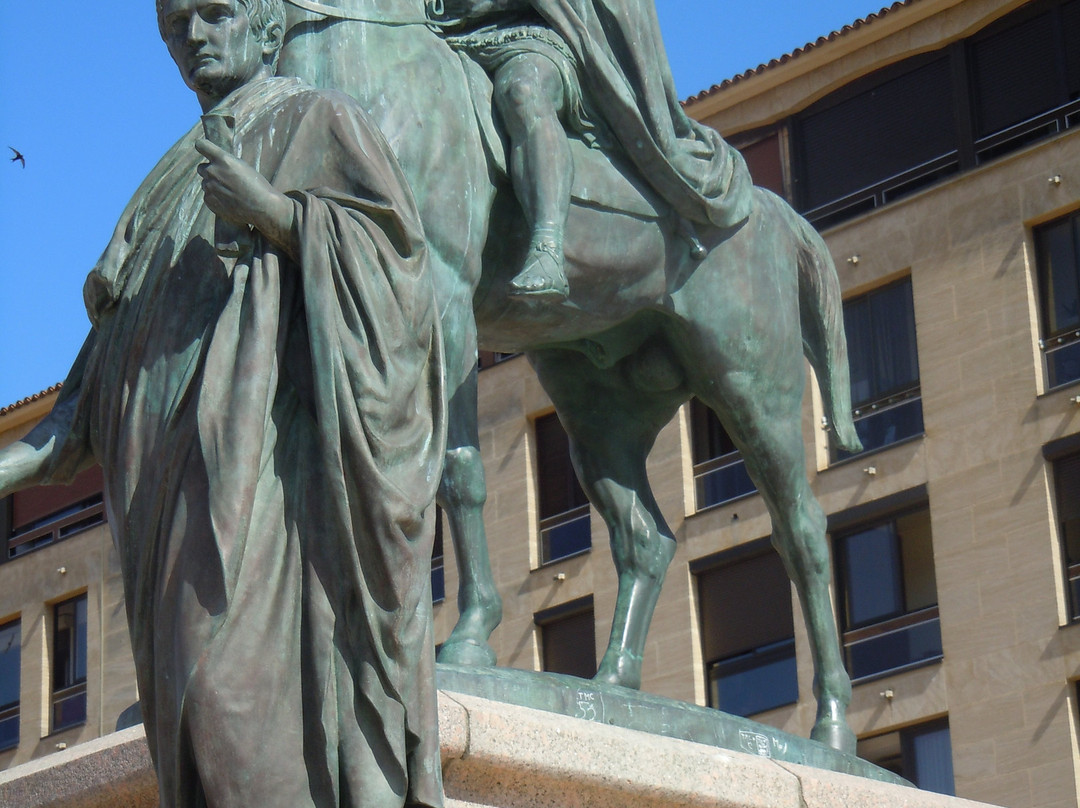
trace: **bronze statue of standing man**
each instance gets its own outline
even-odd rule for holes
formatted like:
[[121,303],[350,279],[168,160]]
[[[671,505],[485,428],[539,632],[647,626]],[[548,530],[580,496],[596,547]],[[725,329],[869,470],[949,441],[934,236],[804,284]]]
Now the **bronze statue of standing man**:
[[442,798],[434,680],[429,567],[445,418],[437,325],[424,238],[411,195],[389,148],[364,112],[350,98],[272,75],[284,32],[282,0],[158,0],[159,26],[170,53],[207,115],[166,154],[138,189],[84,290],[93,328],[50,415],[31,434],[0,452],[0,495],[34,484],[65,481],[96,460],[104,468],[108,512],[122,567],[128,615],[147,738],[157,769],[162,807],[441,806]]

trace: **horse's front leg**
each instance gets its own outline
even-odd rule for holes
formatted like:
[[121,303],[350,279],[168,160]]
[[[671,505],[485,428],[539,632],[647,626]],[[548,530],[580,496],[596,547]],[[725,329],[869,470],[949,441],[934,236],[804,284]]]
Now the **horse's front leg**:
[[491,570],[483,518],[486,490],[483,462],[480,454],[477,421],[477,375],[475,366],[466,380],[450,397],[446,461],[438,494],[438,502],[446,513],[459,576],[458,602],[459,618],[452,632],[440,649],[439,662],[465,665],[490,666],[496,663],[496,654],[487,641],[502,618],[501,600]]

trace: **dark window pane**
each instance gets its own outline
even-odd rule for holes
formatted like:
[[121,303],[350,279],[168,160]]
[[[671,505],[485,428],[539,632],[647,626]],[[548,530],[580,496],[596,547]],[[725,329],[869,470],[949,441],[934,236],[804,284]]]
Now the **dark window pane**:
[[556,416],[552,414],[536,420],[535,425],[542,561],[546,563],[570,555],[587,550],[591,547],[591,540],[588,501],[571,465],[568,438]]
[[84,722],[86,715],[86,699],[85,686],[87,675],[87,596],[83,595],[56,605],[54,613],[53,662],[53,731]]
[[541,624],[541,638],[543,665],[545,671],[567,674],[589,679],[596,674],[595,632],[593,611],[591,607]]
[[13,622],[0,627],[0,710],[4,710],[19,704],[20,695],[21,623]]
[[748,716],[788,704],[795,703],[798,699],[795,647],[793,638],[773,645],[762,647],[736,657],[712,664],[709,668],[710,692],[710,704],[728,714]]
[[919,789],[954,796],[955,791],[952,761],[950,732],[947,723],[939,723],[926,729],[914,728],[903,734],[905,768],[910,770],[910,779]]
[[907,779],[921,789],[954,796],[950,734],[947,720],[941,719],[876,736],[860,739],[857,748],[858,756]]
[[1069,100],[1080,98],[1080,0],[1072,0],[1062,5],[1062,32],[1064,43],[1066,59],[1066,83]]
[[552,414],[537,419],[535,423],[537,446],[537,456],[540,518],[544,519],[562,513],[589,502],[578,482],[571,463],[568,438],[556,415]]
[[835,537],[838,588],[840,592],[844,648],[850,676],[857,680],[939,659],[942,655],[929,510],[920,508]]
[[[921,398],[916,396],[891,407],[861,415],[855,419],[856,431],[862,443],[863,453],[873,451],[903,440],[920,435],[924,432]],[[837,448],[834,460],[842,460],[855,455]]]
[[971,44],[971,63],[978,137],[985,136],[1049,110],[1065,102],[1059,61],[1059,37],[1052,12],[1047,12]]
[[545,563],[574,555],[591,549],[591,537],[590,516],[588,508],[584,507],[581,512],[567,520],[541,530],[542,559]]
[[740,148],[740,152],[746,161],[754,185],[768,189],[781,196],[785,195],[781,152],[779,135],[773,133],[747,146]]
[[745,462],[740,459],[734,464],[715,469],[697,477],[696,488],[697,508],[704,508],[732,500],[755,492],[756,488],[746,469]]
[[20,673],[21,651],[21,625],[19,620],[0,626],[0,750],[16,747],[19,742],[20,691],[21,677]]
[[[921,400],[919,393],[919,370],[911,280],[906,279],[845,302],[844,317],[856,430],[863,444],[863,452],[869,452],[923,433]],[[833,462],[853,455],[831,447]]]
[[1066,345],[1051,350],[1049,345],[1046,353],[1047,365],[1047,385],[1052,388],[1080,380],[1080,340],[1075,340]]
[[737,498],[754,492],[756,488],[749,475],[741,455],[715,414],[697,399],[692,399],[690,414],[692,459],[694,464],[696,507],[701,509]]
[[436,505],[435,524],[435,531],[431,561],[432,601],[437,602],[445,600],[444,550],[443,545],[443,516],[441,508]]
[[1080,327],[1080,212],[1037,228],[1034,233],[1041,316],[1041,331],[1046,359],[1048,386],[1055,387],[1080,379],[1080,340],[1075,336]]
[[8,749],[18,746],[19,740],[19,716],[16,711],[15,715],[0,719],[0,750]]
[[1055,502],[1067,584],[1069,592],[1069,610],[1071,619],[1080,621],[1080,455],[1072,455],[1055,461],[1053,468],[1055,487]]
[[803,184],[799,199],[803,209],[812,209],[876,184],[957,149],[957,140],[949,60],[942,56],[898,76],[890,70],[881,77],[868,78],[866,91],[831,106],[828,100],[800,118],[800,156]]
[[846,592],[846,628],[857,628],[902,614],[904,609],[899,547],[893,523],[889,522],[842,538],[839,547]]
[[58,731],[62,729],[84,723],[86,719],[86,699],[85,684],[78,691],[56,697],[53,703],[53,731]]
[[790,584],[778,555],[769,551],[724,562],[696,574],[702,646],[709,689],[710,705],[729,713],[746,716],[797,701],[798,697]]
[[1044,337],[1050,337],[1080,326],[1080,215],[1074,215],[1067,218],[1039,228],[1036,232],[1040,285],[1042,297],[1044,321],[1043,326]]

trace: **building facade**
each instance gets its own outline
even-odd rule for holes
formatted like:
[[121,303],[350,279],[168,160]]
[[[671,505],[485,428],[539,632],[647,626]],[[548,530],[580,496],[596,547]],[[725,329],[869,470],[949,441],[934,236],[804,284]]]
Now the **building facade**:
[[[856,423],[866,450],[852,457],[829,446],[816,387],[808,382],[803,415],[807,475],[828,517],[836,612],[854,692],[849,716],[863,756],[900,771],[922,786],[1013,808],[1076,808],[1080,803],[1080,44],[1080,0],[909,0],[690,99],[686,109],[739,146],[757,183],[783,195],[821,230],[836,263],[844,296]],[[648,464],[655,495],[678,541],[645,651],[643,690],[724,709],[806,736],[813,722],[812,666],[799,604],[769,543],[770,521],[735,446],[711,413],[691,401],[660,434]],[[480,379],[481,444],[489,484],[485,524],[505,616],[492,638],[501,665],[590,675],[607,642],[617,590],[603,523],[583,498],[567,459],[566,438],[525,358],[485,354]],[[0,573],[0,768],[107,731],[135,696],[118,573],[105,525],[92,525],[92,497],[37,502],[38,492],[0,510],[8,541]],[[446,639],[456,619],[453,550],[446,536],[434,559],[436,640]],[[52,394],[0,411],[0,443],[16,438],[48,409]],[[65,518],[75,518],[74,535],[27,536]],[[84,723],[65,724],[78,709],[81,670]]]

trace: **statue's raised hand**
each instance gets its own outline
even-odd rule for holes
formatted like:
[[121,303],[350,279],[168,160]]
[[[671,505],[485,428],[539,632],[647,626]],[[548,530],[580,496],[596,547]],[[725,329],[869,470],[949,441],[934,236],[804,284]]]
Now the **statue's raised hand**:
[[199,166],[197,173],[201,176],[205,205],[218,216],[235,224],[251,225],[272,241],[292,253],[296,250],[295,223],[295,202],[275,188],[257,171],[248,164],[206,139],[200,139],[195,142],[195,149],[206,158],[208,162]]

